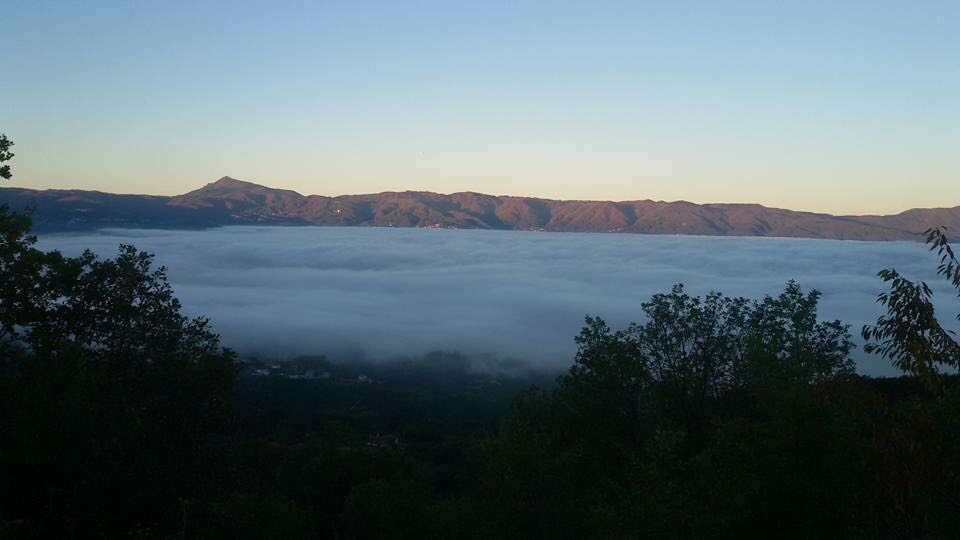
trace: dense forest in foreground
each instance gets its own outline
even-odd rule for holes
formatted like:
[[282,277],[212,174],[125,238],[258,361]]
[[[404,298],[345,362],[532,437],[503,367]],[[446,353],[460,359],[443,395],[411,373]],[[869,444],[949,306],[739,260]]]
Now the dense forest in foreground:
[[[888,269],[879,274],[891,289],[879,298],[888,313],[861,331],[877,361],[890,361],[904,372],[899,379],[872,379],[855,374],[849,325],[817,319],[818,294],[790,281],[781,294],[753,300],[722,295],[690,296],[680,284],[639,304],[636,324],[614,330],[598,317],[587,317],[572,367],[555,379],[548,374],[495,375],[476,371],[457,353],[437,353],[393,364],[332,364],[319,357],[285,363],[240,358],[222,346],[206,320],[185,318],[162,269],[153,267],[152,256],[125,245],[113,260],[36,250],[29,216],[0,206],[0,537],[24,538],[955,538],[960,524],[960,388],[954,375],[960,356],[956,337],[938,323],[928,287]],[[942,230],[933,228],[926,239],[939,259],[939,274],[960,290],[960,268]],[[0,136],[0,163],[9,160],[11,142]]]

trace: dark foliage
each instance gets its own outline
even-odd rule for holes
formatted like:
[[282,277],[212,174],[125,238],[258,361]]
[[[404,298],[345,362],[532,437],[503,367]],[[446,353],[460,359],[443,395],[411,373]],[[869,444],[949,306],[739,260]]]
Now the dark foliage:
[[[890,285],[890,292],[879,295],[878,302],[886,308],[887,313],[878,319],[875,325],[866,325],[862,331],[864,339],[869,341],[865,348],[869,352],[875,352],[891,360],[899,369],[922,378],[931,386],[937,386],[941,368],[957,369],[960,365],[960,345],[957,341],[955,333],[942,327],[936,316],[930,288],[925,282],[912,282],[893,269],[884,269],[879,272],[879,277]],[[947,241],[946,232],[943,228],[931,228],[926,234],[931,251],[936,250],[939,258],[938,274],[946,278],[960,292],[960,265]],[[960,312],[956,317],[960,320]]]
[[73,258],[34,249],[27,215],[12,213],[0,207],[0,479],[0,517],[5,535],[58,537],[144,535],[175,532],[191,505],[206,499],[221,481],[217,444],[230,427],[232,389],[236,371],[233,353],[222,349],[206,320],[183,317],[162,268],[153,270],[151,256],[124,245],[115,259],[101,260],[89,253]]
[[[0,134],[0,164],[10,160],[14,157],[14,153],[10,152],[10,147],[13,146],[13,142],[9,140],[5,134]],[[0,178],[9,179],[12,177],[11,168],[9,164],[0,165]]]

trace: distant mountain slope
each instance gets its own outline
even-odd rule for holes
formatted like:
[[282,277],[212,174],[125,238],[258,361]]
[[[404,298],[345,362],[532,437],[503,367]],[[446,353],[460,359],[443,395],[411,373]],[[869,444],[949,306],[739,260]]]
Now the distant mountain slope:
[[195,191],[177,196],[120,195],[91,191],[0,188],[0,201],[18,209],[34,207],[36,228],[41,231],[65,231],[107,227],[194,228],[238,224],[317,225],[474,228],[527,230],[742,236],[768,236],[866,240],[919,240],[923,230],[933,225],[947,225],[955,236],[960,229],[960,207],[910,210],[891,216],[841,216],[770,208],[754,204],[696,204],[683,201],[669,202],[647,200],[618,202],[600,201],[562,201],[524,197],[494,196],[468,192],[446,195],[428,192],[399,192],[331,197],[315,195],[308,196],[224,177]]

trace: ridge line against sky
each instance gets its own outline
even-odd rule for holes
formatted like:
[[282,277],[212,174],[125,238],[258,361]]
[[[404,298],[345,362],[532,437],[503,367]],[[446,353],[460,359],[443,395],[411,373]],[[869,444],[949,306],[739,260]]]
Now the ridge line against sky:
[[[270,184],[236,178],[228,175],[220,179],[228,179],[274,191],[291,191],[302,197],[323,197],[327,198],[369,196],[375,196],[387,193],[426,193],[443,196],[451,196],[456,194],[467,193],[502,198],[536,199],[557,202],[570,202],[628,203],[640,201],[650,201],[658,203],[690,203],[700,206],[757,205],[774,210],[784,210],[789,212],[823,214],[838,217],[890,216],[913,210],[923,210],[952,209],[960,206],[960,200],[933,207],[911,207],[888,213],[842,214],[795,208],[773,206],[750,202],[708,201],[701,202],[682,199],[666,200],[647,197],[634,199],[563,199],[529,195],[502,193],[485,193],[474,191],[463,191],[441,192],[425,190],[389,190],[377,192],[332,194],[316,193],[305,193],[295,189],[275,186]],[[18,185],[14,186],[0,185],[0,189],[7,187],[13,187],[38,191],[56,190],[71,191],[97,191],[114,195],[125,195],[145,197],[174,197],[186,195],[214,184],[219,180],[203,184],[182,193],[167,194],[143,192],[108,192],[101,190],[81,190],[74,188],[38,188],[27,185]]]
[[473,192],[572,200],[683,200],[704,204],[727,201],[834,214],[894,214],[909,208],[952,207],[960,198],[960,2],[691,2],[489,3],[445,2],[363,3],[171,2],[156,4],[103,1],[69,3],[14,1],[4,7],[6,59],[0,83],[0,130],[16,142],[14,186],[175,195],[197,188],[196,178],[215,178],[230,170],[239,178],[278,178],[293,191],[335,195],[392,191]]

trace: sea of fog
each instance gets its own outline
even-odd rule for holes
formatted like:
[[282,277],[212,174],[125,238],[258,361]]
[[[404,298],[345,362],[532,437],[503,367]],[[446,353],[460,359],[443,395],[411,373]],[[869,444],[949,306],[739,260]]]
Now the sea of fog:
[[[920,243],[573,233],[544,233],[509,231],[317,227],[227,227],[201,231],[111,229],[85,234],[41,235],[40,247],[76,254],[87,248],[105,257],[114,255],[119,244],[131,244],[156,254],[158,263],[168,266],[169,278],[188,313],[208,315],[226,345],[248,355],[277,358],[322,354],[334,359],[387,359],[445,349],[490,358],[523,360],[547,368],[563,368],[573,361],[576,335],[586,314],[599,315],[617,328],[641,318],[640,303],[679,282],[698,295],[712,290],[751,297],[779,293],[789,279],[797,279],[803,288],[822,290],[821,317],[850,322],[854,335],[881,312],[874,298],[885,289],[875,275],[881,268],[894,267],[909,277],[929,281],[945,311],[940,319],[952,322],[956,304],[948,284],[935,276],[936,258]],[[856,352],[860,371],[874,375],[894,373],[886,361]]]

